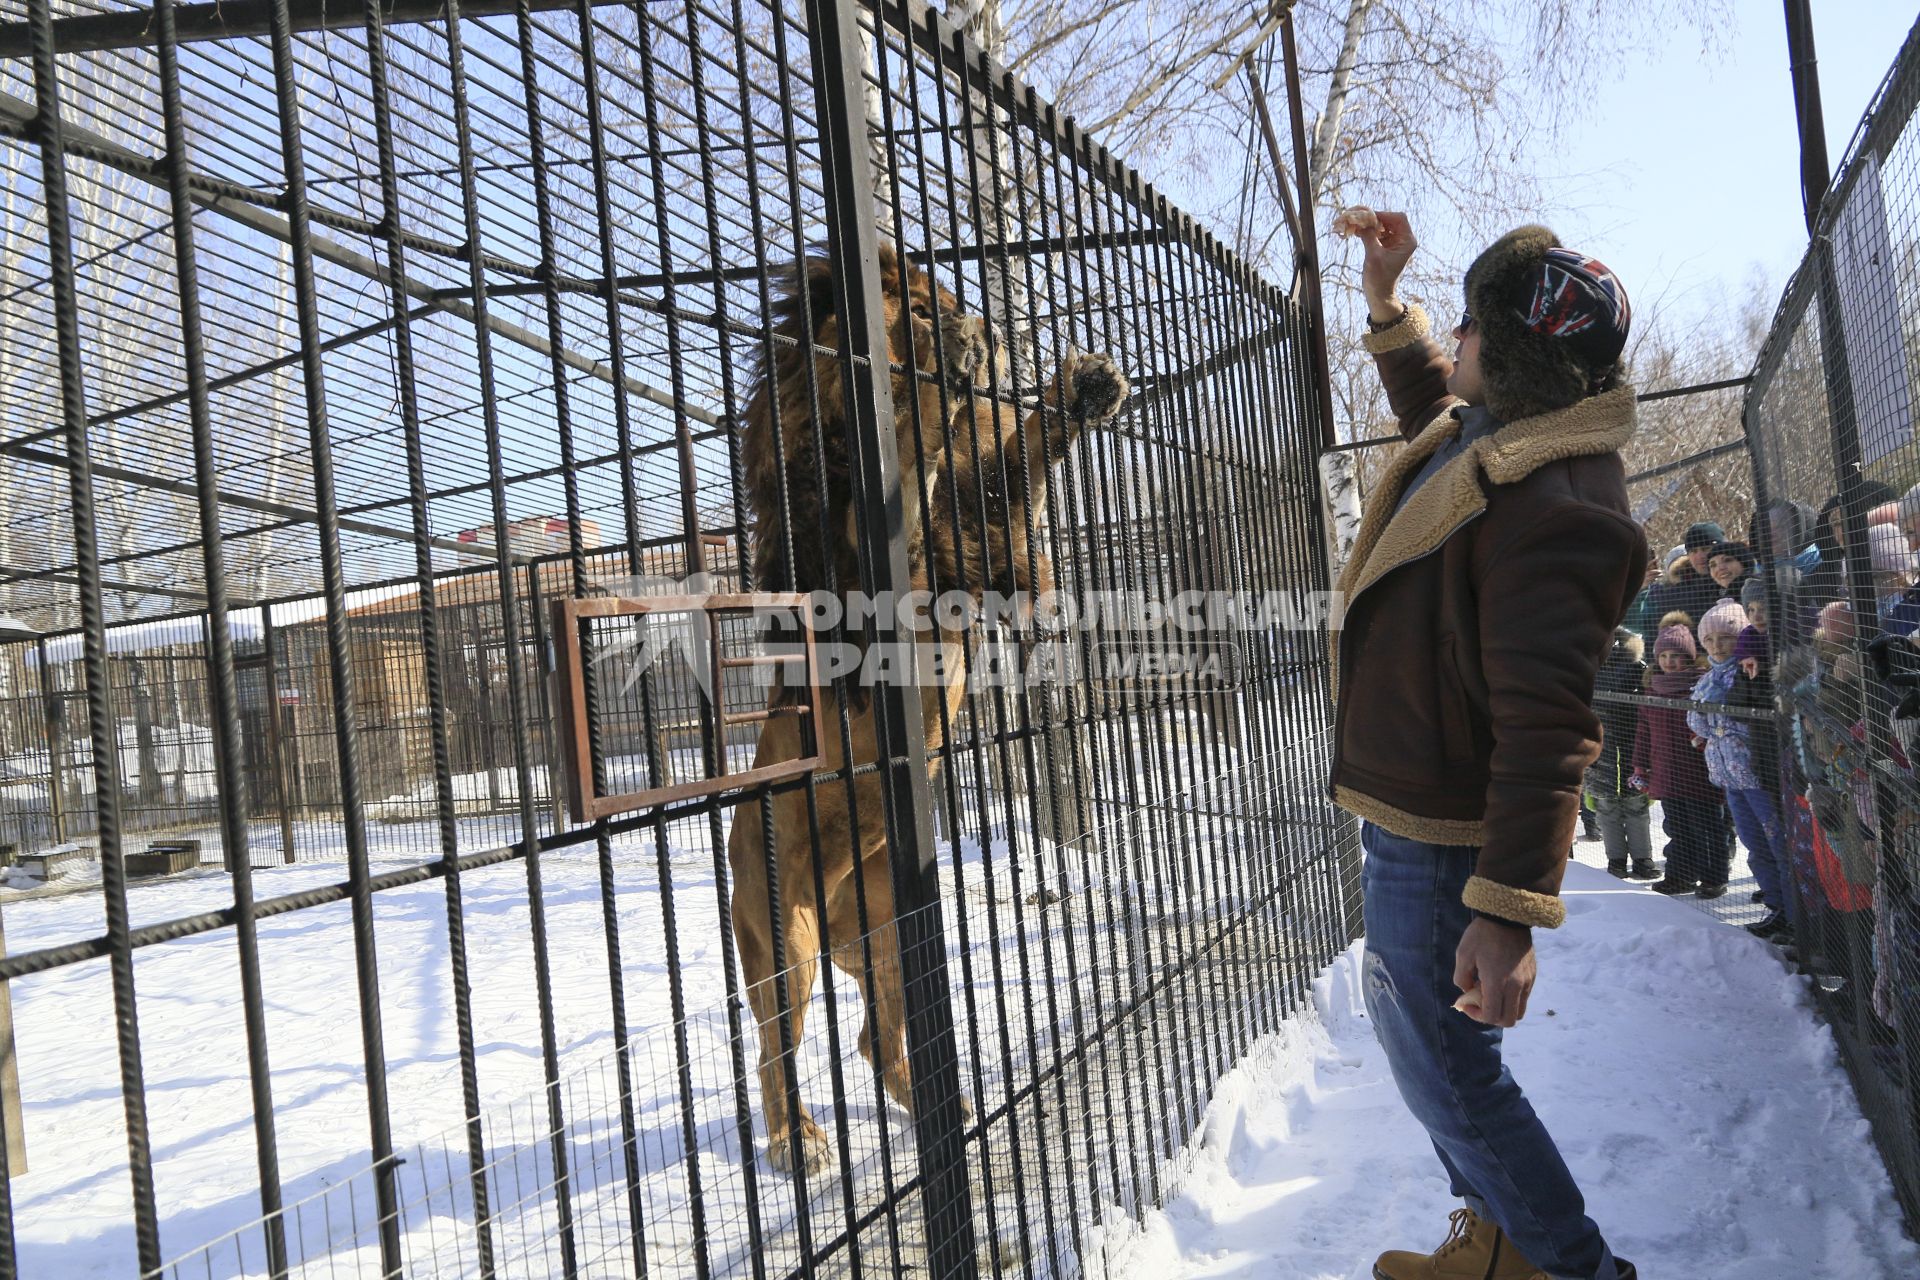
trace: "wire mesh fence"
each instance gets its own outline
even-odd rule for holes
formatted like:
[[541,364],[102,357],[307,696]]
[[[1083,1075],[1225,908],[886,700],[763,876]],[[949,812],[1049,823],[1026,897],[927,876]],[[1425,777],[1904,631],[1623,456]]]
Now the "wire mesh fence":
[[1910,1219],[1920,1218],[1920,849],[1915,843],[1920,787],[1912,763],[1917,707],[1913,634],[1920,617],[1914,548],[1920,544],[1912,486],[1920,480],[1920,456],[1913,439],[1913,391],[1920,372],[1920,131],[1911,126],[1920,91],[1920,28],[1915,28],[1876,97],[1821,208],[1813,245],[1785,294],[1747,398],[1744,415],[1758,493],[1756,529],[1775,568],[1766,582],[1773,692],[1780,709],[1778,749],[1782,828],[1779,855],[1796,959],[1812,976]]
[[13,844],[0,972],[13,1003],[27,1161],[0,1183],[0,1273],[198,1276],[1097,1275],[1112,1229],[1159,1198],[1216,1077],[1291,1008],[1351,930],[1355,841],[1327,801],[1326,567],[1308,317],[937,16],[915,3],[379,4],[344,9],[298,0],[139,5],[0,0],[0,361],[0,839]]

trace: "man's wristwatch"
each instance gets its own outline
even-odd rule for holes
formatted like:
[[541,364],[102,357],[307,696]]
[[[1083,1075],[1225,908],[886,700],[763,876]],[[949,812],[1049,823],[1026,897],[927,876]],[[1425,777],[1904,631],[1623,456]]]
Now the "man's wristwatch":
[[1382,322],[1373,319],[1370,312],[1367,320],[1369,331],[1378,333],[1401,322],[1405,317],[1407,308],[1403,302],[1401,314],[1388,321]]

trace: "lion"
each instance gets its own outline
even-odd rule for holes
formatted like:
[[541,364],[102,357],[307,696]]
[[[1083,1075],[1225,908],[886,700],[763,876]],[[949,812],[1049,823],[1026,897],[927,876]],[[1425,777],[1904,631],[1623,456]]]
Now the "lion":
[[[961,311],[955,297],[883,242],[879,256],[909,559],[914,588],[1038,595],[1052,589],[1051,565],[1028,533],[1047,507],[1047,462],[1061,459],[1086,427],[1112,419],[1128,392],[1128,382],[1108,356],[1071,352],[1025,422],[1011,406],[968,393],[993,383],[987,322]],[[733,883],[731,917],[748,997],[761,1039],[758,1066],[771,1165],[791,1171],[795,1146],[807,1171],[824,1168],[831,1147],[803,1104],[791,1112],[775,976],[774,911],[789,969],[786,1040],[797,1053],[820,957],[823,913],[830,961],[853,979],[869,1011],[857,1045],[897,1104],[912,1111],[900,968],[879,776],[871,771],[856,778],[852,814],[843,780],[816,788],[817,840],[811,830],[805,790],[791,788],[771,796],[775,894],[770,894],[762,812],[758,804],[737,808],[728,847]],[[830,263],[816,255],[788,273],[775,310],[775,332],[788,340],[756,375],[746,408],[743,451],[751,518],[755,590],[770,592],[852,591],[859,585],[852,482],[840,365],[830,353],[840,336]],[[949,660],[940,680],[921,685],[926,749],[934,760],[964,695],[965,664]],[[842,770],[841,689],[797,690],[775,685],[768,705],[820,697],[822,769]],[[798,716],[781,715],[762,721],[754,768],[799,758],[804,748]],[[872,702],[857,684],[844,690],[854,766],[877,761]],[[937,628],[931,634],[952,656],[963,636]],[[869,937],[862,938],[861,896]]]

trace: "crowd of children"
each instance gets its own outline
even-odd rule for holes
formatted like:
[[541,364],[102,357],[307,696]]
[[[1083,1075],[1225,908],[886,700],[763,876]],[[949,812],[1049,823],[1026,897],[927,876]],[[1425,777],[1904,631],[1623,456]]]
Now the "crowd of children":
[[[1894,767],[1909,773],[1920,754],[1920,485],[1903,495],[1869,482],[1865,554],[1849,559],[1839,499],[1818,510],[1783,501],[1754,516],[1746,542],[1731,540],[1715,522],[1695,523],[1650,572],[1596,681],[1595,711],[1602,724],[1603,750],[1586,777],[1585,819],[1605,848],[1609,871],[1620,877],[1652,881],[1657,892],[1716,898],[1727,892],[1736,836],[1745,849],[1765,916],[1749,931],[1791,946],[1788,898],[1795,885],[1878,935],[1896,927],[1889,913],[1872,911],[1882,837],[1920,830],[1920,810],[1903,827],[1876,813],[1863,711],[1866,693],[1877,686],[1893,705]],[[1872,600],[1880,646],[1861,646],[1852,601]],[[1658,801],[1664,835],[1664,869],[1653,855],[1651,801]],[[1904,685],[1880,668],[1904,662],[1913,673]],[[1769,633],[1769,591],[1777,592],[1773,621],[1785,634]]]
[[[1602,722],[1603,752],[1586,777],[1586,803],[1605,849],[1611,874],[1650,881],[1656,893],[1716,898],[1727,892],[1736,833],[1746,847],[1765,915],[1750,931],[1776,941],[1791,937],[1786,910],[1787,838],[1778,796],[1779,770],[1773,725],[1743,712],[1771,712],[1773,663],[1766,630],[1767,605],[1760,561],[1747,544],[1733,541],[1713,522],[1691,526],[1682,545],[1669,552],[1621,628],[1596,682],[1595,710]],[[1652,854],[1651,800],[1660,802],[1666,862],[1663,875]],[[1649,631],[1652,639],[1652,668],[1644,658]]]

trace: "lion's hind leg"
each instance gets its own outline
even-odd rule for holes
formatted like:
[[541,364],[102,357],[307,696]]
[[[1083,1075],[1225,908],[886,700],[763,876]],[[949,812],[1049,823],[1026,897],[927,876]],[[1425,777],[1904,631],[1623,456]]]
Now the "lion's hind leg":
[[[877,1070],[887,1094],[911,1115],[915,1110],[906,1034],[906,1003],[897,923],[892,907],[891,876],[884,837],[868,844],[860,863],[869,927],[862,935],[859,905],[851,875],[830,896],[829,928],[832,938],[831,961],[856,982],[867,1011],[858,1040],[859,1053]],[[959,1100],[963,1118],[970,1122],[974,1111],[970,1100],[963,1092]]]
[[[797,1059],[818,964],[819,930],[810,885],[796,893],[789,876],[781,876],[778,923],[784,944],[785,982],[776,975],[774,933],[757,805],[747,803],[737,811],[729,851],[734,880],[731,915],[747,998],[758,1028],[760,1047],[758,1070],[767,1135],[769,1164],[777,1170],[793,1172],[796,1161],[810,1173],[824,1170],[832,1153],[827,1135],[811,1117],[800,1097]],[[780,827],[781,814],[776,808],[776,839],[783,845],[792,837]]]

